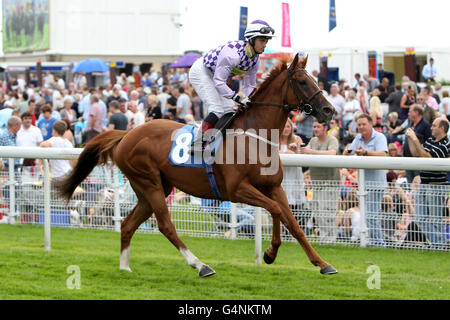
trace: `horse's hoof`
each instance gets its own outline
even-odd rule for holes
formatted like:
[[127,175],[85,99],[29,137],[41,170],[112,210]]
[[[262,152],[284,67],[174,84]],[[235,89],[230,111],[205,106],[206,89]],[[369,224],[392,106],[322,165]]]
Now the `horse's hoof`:
[[264,252],[264,259],[265,263],[269,265],[274,263],[275,259],[273,259],[266,253],[268,252]]
[[203,278],[209,277],[217,273],[214,270],[208,266],[204,265],[199,272],[199,276]]
[[322,269],[321,269],[320,273],[324,275],[326,275],[337,274],[338,272],[335,268],[330,265],[326,267]]
[[125,271],[131,273],[132,273],[132,270],[128,267],[121,267],[120,269],[121,271]]

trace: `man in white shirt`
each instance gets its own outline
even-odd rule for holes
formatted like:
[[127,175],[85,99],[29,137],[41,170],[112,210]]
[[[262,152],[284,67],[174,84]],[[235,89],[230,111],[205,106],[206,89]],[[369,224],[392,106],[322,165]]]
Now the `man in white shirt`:
[[346,103],[344,98],[339,94],[339,88],[337,84],[333,84],[330,89],[330,94],[328,97],[328,99],[332,104],[335,108],[337,114],[336,118],[341,121],[343,120],[343,114],[345,103]]
[[131,121],[132,117],[133,119],[133,114],[129,109],[128,111],[127,104],[127,100],[123,98],[120,98],[119,101],[119,106],[120,110],[127,118],[129,125]]
[[183,87],[179,87],[175,89],[174,90],[174,95],[177,99],[177,104],[176,119],[180,122],[185,122],[184,117],[185,119],[186,115],[191,114],[191,102],[189,97],[185,92],[184,88]]
[[437,74],[438,72],[436,67],[434,64],[434,59],[432,58],[430,58],[429,62],[430,63],[425,65],[422,71],[422,75],[424,78],[426,82],[431,81],[436,81]]
[[[67,129],[67,124],[63,121],[58,121],[54,123],[53,128],[52,138],[41,143],[39,147],[48,148],[74,148],[71,142],[63,137],[63,136]],[[68,173],[72,170],[72,166],[70,160],[50,160],[49,163],[53,178],[56,179],[64,177]]]
[[[43,137],[41,131],[38,127],[32,125],[32,115],[28,112],[24,112],[21,117],[22,121],[22,125],[20,129],[17,134],[16,141],[17,146],[22,147],[39,147],[40,143],[43,141]],[[24,159],[23,166],[36,166],[35,159]]]
[[135,128],[145,123],[145,117],[143,113],[139,111],[136,101],[133,100],[128,103],[128,108],[130,112],[131,110],[132,115],[128,128],[130,130]]
[[168,93],[169,90],[165,85],[162,89],[162,91],[157,97],[161,105],[161,111],[163,115],[167,112],[167,102],[170,97],[170,96]]

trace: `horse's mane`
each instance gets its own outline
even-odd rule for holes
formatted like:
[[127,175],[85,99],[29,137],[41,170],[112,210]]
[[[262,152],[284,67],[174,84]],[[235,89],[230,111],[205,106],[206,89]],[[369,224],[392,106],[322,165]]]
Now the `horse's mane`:
[[288,63],[292,60],[290,56],[288,55],[282,55],[280,59],[280,61],[270,72],[266,79],[259,85],[257,89],[254,93],[253,96],[254,96],[265,90],[273,81],[277,76],[288,68]]

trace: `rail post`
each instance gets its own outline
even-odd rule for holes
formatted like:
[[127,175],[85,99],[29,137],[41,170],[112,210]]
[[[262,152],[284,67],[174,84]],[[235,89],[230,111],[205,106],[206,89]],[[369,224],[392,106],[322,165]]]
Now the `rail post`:
[[119,174],[119,170],[115,165],[113,168],[113,177],[114,183],[113,181],[114,197],[114,223],[116,233],[121,231],[121,222],[120,201],[120,191]]
[[44,169],[44,246],[46,251],[51,251],[51,207],[50,202],[51,198],[50,189],[50,180],[49,159],[43,159]]
[[367,247],[369,241],[367,225],[366,220],[366,197],[368,193],[366,190],[365,171],[364,169],[358,169],[358,194],[360,202],[360,247]]
[[255,209],[255,262],[257,265],[261,265],[262,261],[261,253],[262,251],[262,226],[261,209],[262,208],[258,207],[256,208]]
[[13,158],[9,158],[8,162],[9,166],[9,183],[8,181],[9,187],[10,200],[9,203],[9,210],[8,219],[10,224],[16,224],[16,209],[15,188],[15,159]]
[[230,222],[231,234],[231,238],[234,240],[236,240],[237,236],[237,229],[238,225],[237,220],[237,208],[235,203],[231,203],[231,217]]

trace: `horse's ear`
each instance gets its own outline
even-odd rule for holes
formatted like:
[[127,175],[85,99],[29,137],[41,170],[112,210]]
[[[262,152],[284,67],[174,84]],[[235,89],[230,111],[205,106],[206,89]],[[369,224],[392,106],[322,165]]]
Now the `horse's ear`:
[[290,65],[289,69],[291,70],[289,71],[294,71],[297,67],[297,65],[299,61],[299,56],[297,53],[294,59]]
[[306,57],[307,58],[302,59],[302,61],[300,61],[301,65],[303,69],[306,69],[307,64],[309,56],[308,54]]

